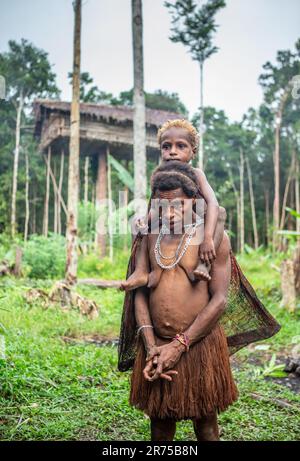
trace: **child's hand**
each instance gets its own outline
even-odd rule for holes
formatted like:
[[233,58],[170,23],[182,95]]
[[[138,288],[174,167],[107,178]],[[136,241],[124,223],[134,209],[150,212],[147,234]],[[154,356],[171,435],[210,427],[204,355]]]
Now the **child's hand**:
[[203,242],[200,245],[199,249],[199,253],[201,261],[207,263],[211,263],[216,257],[216,255],[214,243],[212,238],[204,238]]

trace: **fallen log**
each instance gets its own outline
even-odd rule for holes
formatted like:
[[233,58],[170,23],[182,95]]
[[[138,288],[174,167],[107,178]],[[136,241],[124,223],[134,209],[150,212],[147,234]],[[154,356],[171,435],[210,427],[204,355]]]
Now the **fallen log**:
[[121,284],[121,281],[115,280],[92,279],[78,279],[77,282],[77,284],[82,285],[90,285],[105,289],[106,288],[114,288],[119,289]]

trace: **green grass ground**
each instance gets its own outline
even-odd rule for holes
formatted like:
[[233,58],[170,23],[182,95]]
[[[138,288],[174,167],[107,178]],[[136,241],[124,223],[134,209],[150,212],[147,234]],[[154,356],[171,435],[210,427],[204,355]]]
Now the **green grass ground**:
[[[65,342],[62,338],[66,336],[79,338],[83,335],[99,335],[112,338],[118,336],[122,306],[123,294],[113,289],[101,290],[83,286],[79,291],[86,296],[95,300],[100,307],[100,317],[92,321],[73,311],[62,311],[58,306],[45,309],[38,303],[29,306],[22,296],[31,286],[49,289],[53,281],[0,279],[0,328],[2,351],[0,362],[0,439],[8,440],[149,440],[149,420],[141,413],[128,405],[129,383],[130,373],[117,372],[117,348],[112,346],[100,347],[82,342]],[[292,315],[280,308],[279,276],[268,255],[253,255],[241,258],[240,263],[265,304],[282,325],[281,331],[273,338],[264,342],[270,347],[267,351],[256,350],[252,347],[240,351],[235,357],[234,375],[240,391],[240,399],[218,418],[222,429],[222,440],[300,440],[300,395],[271,380],[266,380],[262,373],[263,365],[267,364],[274,352],[278,357],[289,352],[300,334],[300,319],[297,313]],[[184,421],[177,424],[176,440],[195,440],[191,421]],[[109,278],[110,270],[106,262],[105,275]],[[113,268],[114,272],[122,276],[124,271]],[[253,398],[253,394],[261,396],[259,400]],[[2,349],[5,340],[5,355]]]

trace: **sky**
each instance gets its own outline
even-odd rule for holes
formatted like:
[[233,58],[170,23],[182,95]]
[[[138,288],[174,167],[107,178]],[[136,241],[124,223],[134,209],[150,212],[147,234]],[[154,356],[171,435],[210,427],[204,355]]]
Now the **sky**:
[[[240,120],[249,107],[258,107],[262,100],[262,92],[257,80],[266,61],[275,62],[277,50],[293,49],[296,41],[300,36],[300,0],[226,0],[227,6],[216,15],[216,22],[219,26],[215,36],[215,45],[219,47],[219,51],[206,61],[204,68],[204,104],[213,106],[224,111],[232,121]],[[90,73],[99,89],[118,95],[120,91],[131,89],[133,85],[131,12],[131,0],[83,0],[82,23],[82,57],[81,70]],[[24,37],[49,53],[49,60],[57,77],[57,84],[62,91],[61,98],[65,100],[71,100],[71,89],[67,76],[72,67],[73,15],[72,0],[0,0],[0,52],[6,51],[10,39],[18,41]],[[149,92],[159,89],[177,93],[192,116],[199,107],[200,95],[200,77],[198,64],[192,60],[186,48],[178,43],[173,43],[169,40],[171,21],[170,14],[164,6],[164,0],[143,0],[145,90]]]

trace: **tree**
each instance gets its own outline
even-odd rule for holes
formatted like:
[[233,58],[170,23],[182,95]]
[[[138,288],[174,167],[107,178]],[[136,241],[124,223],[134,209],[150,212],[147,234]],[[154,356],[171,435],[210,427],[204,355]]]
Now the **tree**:
[[200,168],[203,169],[203,136],[204,132],[203,128],[204,122],[203,85],[203,72],[204,62],[213,54],[217,52],[218,48],[212,44],[213,35],[216,30],[217,26],[215,22],[215,16],[218,10],[225,7],[225,0],[209,0],[201,6],[197,7],[197,2],[194,0],[178,0],[173,4],[169,2],[165,2],[165,6],[171,11],[172,17],[172,34],[170,38],[172,42],[180,42],[189,49],[193,60],[199,62],[200,72],[200,117],[199,130],[200,134],[199,155],[199,159],[198,163]]
[[[145,96],[145,104],[147,108],[176,112],[185,116],[189,115],[187,109],[183,103],[180,99],[178,93],[170,93],[164,90],[158,89],[152,93],[144,92]],[[117,98],[111,98],[111,104],[116,105],[122,105],[133,106],[133,89],[121,92]]]
[[[108,93],[99,89],[96,85],[93,85],[93,79],[88,72],[82,72],[80,75],[80,102],[87,103],[106,104],[110,104],[113,99],[112,93]],[[72,85],[73,73],[69,71],[68,77]]]
[[70,131],[69,158],[68,187],[68,206],[67,229],[66,235],[67,241],[66,281],[71,285],[75,283],[77,278],[77,266],[78,258],[77,254],[78,212],[79,188],[79,166],[80,144],[80,69],[81,47],[81,0],[75,0],[74,5],[75,20],[74,29],[73,54],[73,69],[72,92]]
[[134,171],[135,191],[134,196],[135,200],[145,200],[146,198],[147,179],[146,172],[146,139],[145,116],[144,72],[143,67],[143,31],[142,8],[142,0],[132,0],[132,29],[133,51],[134,85],[134,95],[133,99],[134,105],[133,133],[134,137],[134,144],[133,148],[134,158]]
[[278,236],[278,232],[280,225],[280,135],[283,123],[284,113],[287,109],[287,106],[291,106],[295,105],[295,101],[292,96],[293,82],[294,75],[299,75],[300,71],[300,38],[296,44],[296,52],[291,52],[290,50],[278,51],[275,66],[268,61],[263,67],[265,72],[259,76],[259,81],[264,91],[264,96],[266,104],[270,107],[273,112],[274,122],[275,126],[273,164],[274,164],[274,190],[273,213],[273,242],[274,248],[278,248],[279,243]]
[[21,128],[21,123],[24,109],[30,105],[35,97],[48,97],[57,96],[59,92],[55,83],[55,75],[51,70],[51,66],[48,60],[48,53],[40,49],[36,48],[33,44],[23,38],[20,44],[13,40],[9,41],[9,51],[5,53],[0,54],[0,73],[5,76],[7,88],[7,98],[13,103],[16,112],[15,133],[15,143],[13,173],[12,186],[11,213],[11,233],[13,237],[16,232],[16,199],[18,180],[18,169],[20,150]]

